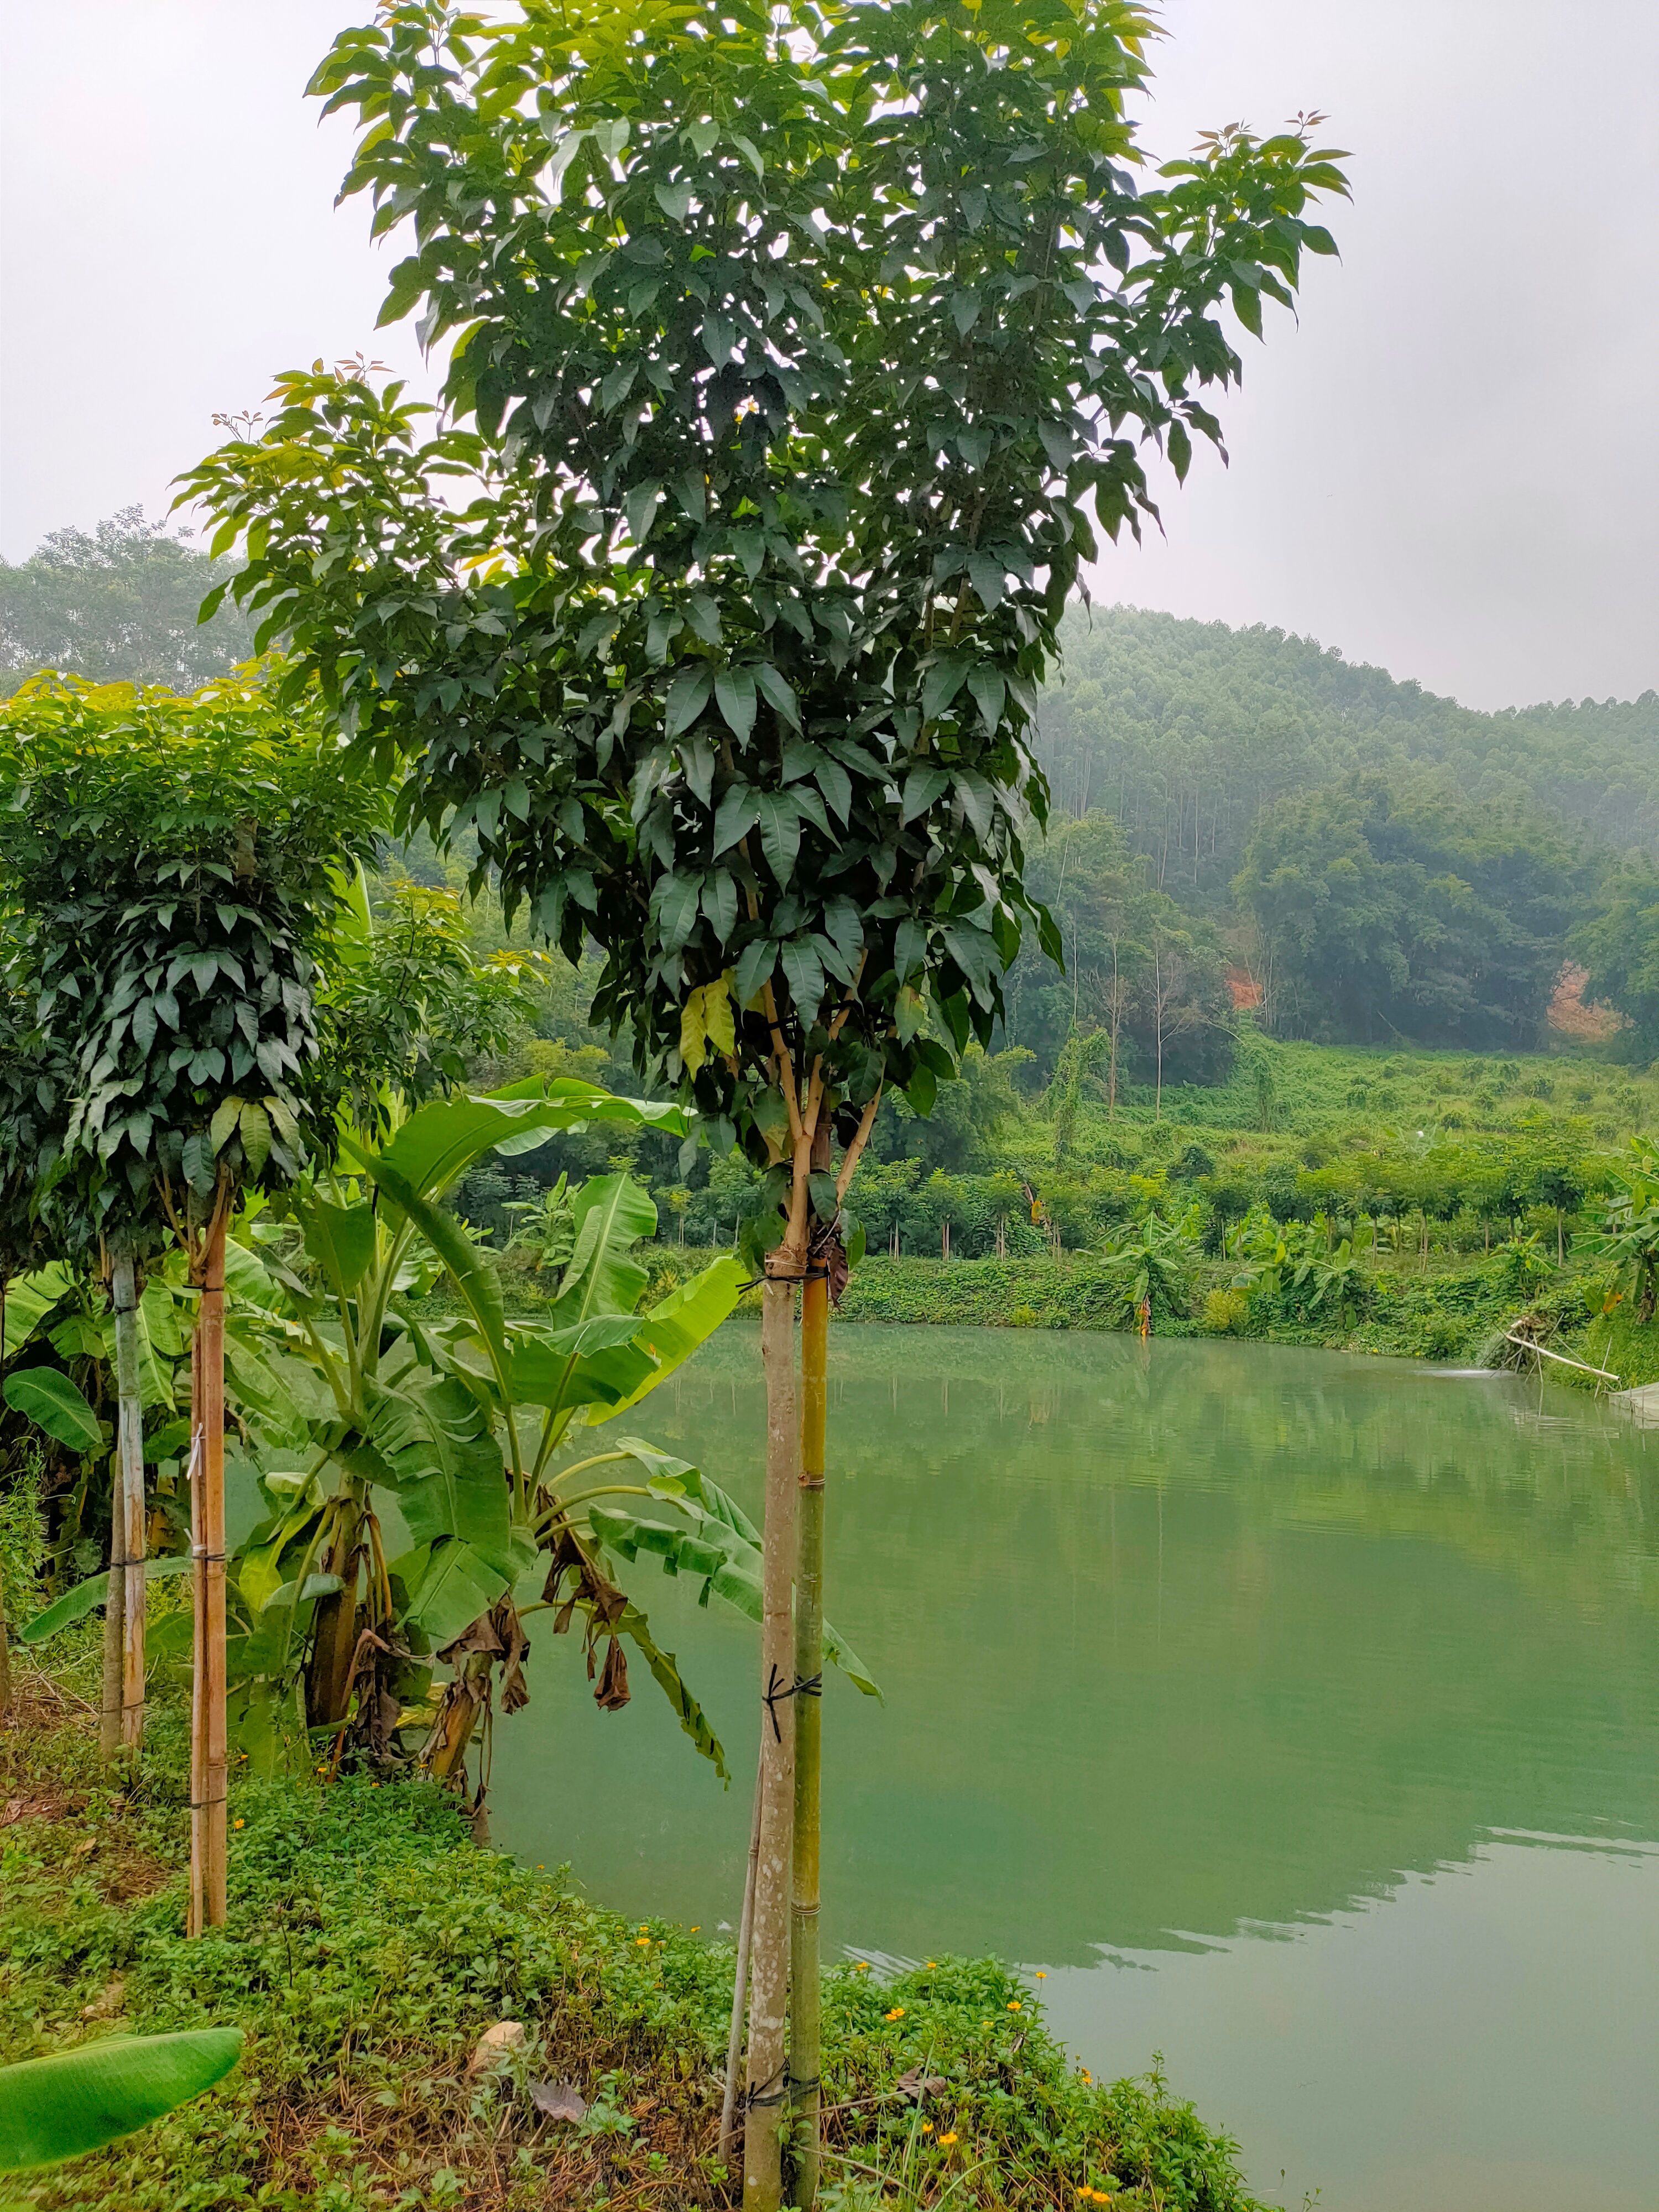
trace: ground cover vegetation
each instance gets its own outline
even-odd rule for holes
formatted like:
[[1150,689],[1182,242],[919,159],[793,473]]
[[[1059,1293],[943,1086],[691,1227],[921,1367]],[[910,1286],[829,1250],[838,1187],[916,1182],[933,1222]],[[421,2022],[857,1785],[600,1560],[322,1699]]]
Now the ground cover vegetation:
[[[99,1756],[94,1712],[100,1655],[90,1626],[63,1647],[51,1674],[28,1668],[1,1746],[0,2045],[17,2058],[118,2033],[171,2031],[209,2018],[244,2032],[243,2062],[222,2087],[143,2133],[49,2175],[17,2177],[10,2186],[49,2212],[254,2204],[443,2212],[477,2203],[518,2212],[583,2203],[715,2208],[732,2200],[735,2179],[718,2154],[717,2126],[733,1964],[732,1946],[670,1923],[623,1922],[557,1868],[524,1869],[474,1843],[455,1796],[422,1781],[237,1777],[233,1785],[229,1905],[226,1927],[195,1944],[180,1941],[180,1803],[188,1792],[182,1668],[164,1660],[143,1775],[112,1780]],[[845,2212],[889,2203],[1047,2208],[1108,2200],[1131,2211],[1254,2212],[1231,2146],[1158,2079],[1097,2084],[1048,2035],[1033,1989],[994,1962],[941,1956],[895,1977],[846,1961],[826,1975],[824,2018],[826,2199]]]

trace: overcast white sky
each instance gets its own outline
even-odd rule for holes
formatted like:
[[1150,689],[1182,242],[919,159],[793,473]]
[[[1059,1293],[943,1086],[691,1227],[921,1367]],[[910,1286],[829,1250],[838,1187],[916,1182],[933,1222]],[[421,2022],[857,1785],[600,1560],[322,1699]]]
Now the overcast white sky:
[[[1241,118],[1267,128],[1301,108],[1328,112],[1327,140],[1352,150],[1354,202],[1331,213],[1344,259],[1314,266],[1298,326],[1280,314],[1246,351],[1247,385],[1224,409],[1232,467],[1206,462],[1164,506],[1168,538],[1107,558],[1099,593],[1206,618],[1280,624],[1480,706],[1641,692],[1659,672],[1659,0],[1169,0],[1146,142],[1164,155],[1186,150],[1198,129]],[[7,0],[0,17],[0,553],[20,559],[46,532],[138,502],[158,513],[172,476],[216,441],[211,414],[258,404],[278,368],[363,349],[419,375],[412,335],[374,331],[386,261],[368,246],[363,204],[331,207],[349,144],[343,123],[319,127],[301,88],[335,31],[368,13],[366,0]]]

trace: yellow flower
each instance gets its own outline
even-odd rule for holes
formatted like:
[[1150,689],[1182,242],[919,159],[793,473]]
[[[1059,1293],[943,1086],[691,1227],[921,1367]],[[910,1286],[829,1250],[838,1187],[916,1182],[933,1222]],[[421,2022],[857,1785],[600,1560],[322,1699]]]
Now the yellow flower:
[[239,1830],[244,1827],[245,1824],[245,1820],[239,1817],[233,1824],[234,1828]]
[[856,1961],[853,1971],[859,1972],[869,1972],[868,1961]]
[[650,1937],[642,1936],[635,1939],[636,1946],[640,1948],[650,1948]]
[[700,1923],[691,1925],[690,1932],[694,1933],[700,1932]]
[[921,2133],[927,2134],[933,2132],[933,2123],[930,2120],[923,2120],[921,2124]]
[[947,2147],[955,2143],[958,2140],[957,2130],[949,2130],[940,2134],[938,2139],[941,2147]]
[[905,2008],[902,2007],[893,2007],[884,2015],[885,2020],[891,2021],[902,2017]]
[[1045,1971],[1039,1970],[1036,1972],[1035,1978],[1041,1980],[1048,1978]]
[[937,1966],[937,1962],[931,1960],[926,1962],[926,1966],[928,1970],[935,1969]]
[[1012,2000],[1007,2002],[1006,2009],[1011,2012],[1018,2012],[1022,2009],[1021,2000]]
[[1092,2084],[1092,2076],[1088,2069],[1080,2069],[1082,2080],[1085,2084]]

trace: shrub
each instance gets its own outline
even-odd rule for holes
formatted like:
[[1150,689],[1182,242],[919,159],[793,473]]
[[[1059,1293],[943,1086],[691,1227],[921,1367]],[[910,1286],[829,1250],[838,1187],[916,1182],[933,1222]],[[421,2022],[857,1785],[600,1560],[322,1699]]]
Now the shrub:
[[1237,1334],[1243,1328],[1249,1314],[1249,1301],[1244,1293],[1237,1287],[1211,1290],[1204,1299],[1200,1322],[1205,1333],[1217,1335]]

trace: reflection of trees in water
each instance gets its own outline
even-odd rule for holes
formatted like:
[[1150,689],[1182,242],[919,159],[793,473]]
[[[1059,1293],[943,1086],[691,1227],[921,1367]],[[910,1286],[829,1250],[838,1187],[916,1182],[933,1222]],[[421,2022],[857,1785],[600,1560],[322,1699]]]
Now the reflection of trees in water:
[[[1659,1459],[1590,1406],[1540,1423],[1535,1385],[1438,1379],[1418,1368],[1240,1346],[847,1328],[835,1341],[843,1463],[830,1504],[836,1616],[884,1681],[886,1712],[825,1711],[848,1847],[829,1893],[842,1933],[889,1945],[985,1944],[1030,1957],[1082,1958],[1093,1942],[1154,1943],[1168,1929],[1218,1936],[1247,1921],[1288,1922],[1384,1891],[1398,1873],[1463,1856],[1492,1826],[1586,1833],[1609,1821],[1659,1835],[1659,1666],[1653,1639]],[[718,1344],[683,1378],[672,1418],[678,1443],[729,1471],[760,1424]]]

